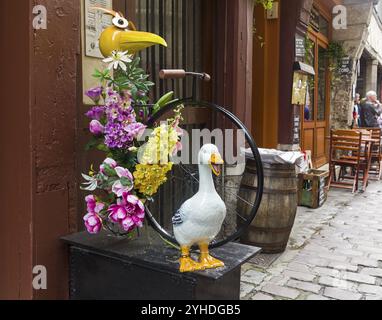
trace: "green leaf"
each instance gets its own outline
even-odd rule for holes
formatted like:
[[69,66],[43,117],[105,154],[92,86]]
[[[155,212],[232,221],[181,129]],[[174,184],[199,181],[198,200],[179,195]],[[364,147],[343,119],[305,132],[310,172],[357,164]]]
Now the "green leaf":
[[169,104],[174,102],[178,100],[172,100],[173,96],[174,96],[174,92],[172,91],[170,92],[169,92],[159,99],[157,103],[154,105],[153,112],[154,115],[161,109]]
[[97,150],[108,153],[109,152],[111,151],[109,149],[106,145],[102,143],[97,146]]
[[131,187],[132,185],[131,179],[130,181],[128,178],[124,177],[123,176],[120,180],[122,185],[125,187]]
[[104,172],[105,172],[107,176],[114,177],[112,176],[117,176],[117,174],[115,170],[110,166],[107,164],[103,164],[104,168]]
[[99,145],[100,141],[100,139],[98,138],[93,137],[85,147],[85,151],[89,151],[95,149]]

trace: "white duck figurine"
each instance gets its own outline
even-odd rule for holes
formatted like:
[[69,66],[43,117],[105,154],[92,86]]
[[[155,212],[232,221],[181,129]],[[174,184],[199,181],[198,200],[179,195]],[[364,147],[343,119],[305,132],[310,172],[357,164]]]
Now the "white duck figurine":
[[[184,203],[173,218],[174,234],[176,239],[181,247],[180,272],[191,272],[222,267],[224,267],[224,263],[212,257],[209,253],[209,245],[216,237],[220,231],[226,216],[227,209],[225,204],[215,189],[212,173],[219,176],[221,172],[220,168],[224,163],[217,147],[211,143],[203,146],[199,153],[199,174],[200,178],[199,185],[199,192],[193,197]],[[193,245],[198,245],[200,249],[200,257],[199,262],[194,261],[190,255],[190,250]]]

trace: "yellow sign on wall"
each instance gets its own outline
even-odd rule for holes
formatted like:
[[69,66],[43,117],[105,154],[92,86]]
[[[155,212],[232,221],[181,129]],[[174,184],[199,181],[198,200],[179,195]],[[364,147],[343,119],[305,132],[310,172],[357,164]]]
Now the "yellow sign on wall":
[[295,105],[305,105],[306,101],[308,83],[308,76],[305,74],[297,72],[295,72],[294,75],[293,87],[292,100],[292,104]]

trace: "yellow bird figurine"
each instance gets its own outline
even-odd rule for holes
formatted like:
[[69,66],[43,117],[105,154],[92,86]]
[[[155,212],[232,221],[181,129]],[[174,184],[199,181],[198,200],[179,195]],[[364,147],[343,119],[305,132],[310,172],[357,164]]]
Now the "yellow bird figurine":
[[129,54],[134,54],[142,50],[158,44],[167,47],[166,41],[161,37],[155,34],[137,31],[134,24],[126,19],[121,12],[118,12],[99,7],[93,7],[93,9],[101,11],[114,17],[112,20],[113,25],[105,29],[102,33],[99,40],[100,51],[104,57],[110,57],[113,51],[128,51]]

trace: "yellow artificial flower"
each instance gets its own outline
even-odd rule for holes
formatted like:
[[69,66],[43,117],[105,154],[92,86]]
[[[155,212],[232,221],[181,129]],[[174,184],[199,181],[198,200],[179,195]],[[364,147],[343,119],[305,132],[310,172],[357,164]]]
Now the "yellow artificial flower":
[[141,154],[138,161],[142,164],[164,164],[168,163],[170,156],[172,156],[179,142],[179,135],[175,128],[166,124],[162,124],[161,126],[156,128],[153,132],[151,136],[146,144],[143,148],[143,152]]
[[167,181],[167,173],[172,170],[173,163],[169,163],[165,165],[162,165],[138,164],[136,167],[136,171],[133,173],[135,180],[135,189],[139,191],[142,194],[146,196],[151,197],[157,193],[161,185]]

